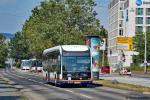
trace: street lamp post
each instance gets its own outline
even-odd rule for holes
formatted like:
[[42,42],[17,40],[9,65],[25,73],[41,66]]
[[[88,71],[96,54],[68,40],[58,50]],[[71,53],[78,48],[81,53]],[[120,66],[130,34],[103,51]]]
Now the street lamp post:
[[147,67],[146,69],[147,65],[147,38],[146,29],[144,28],[145,41],[145,50],[144,63],[144,74],[148,73],[147,72]]

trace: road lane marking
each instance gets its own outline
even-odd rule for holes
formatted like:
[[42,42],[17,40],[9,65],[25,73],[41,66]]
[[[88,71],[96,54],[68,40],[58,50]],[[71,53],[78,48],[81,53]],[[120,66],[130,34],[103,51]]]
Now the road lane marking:
[[81,96],[91,99],[93,99],[93,97],[85,95],[86,94],[80,94]]
[[43,84],[46,82],[39,82],[37,83]]
[[69,90],[65,90],[65,91],[73,93],[73,91]]

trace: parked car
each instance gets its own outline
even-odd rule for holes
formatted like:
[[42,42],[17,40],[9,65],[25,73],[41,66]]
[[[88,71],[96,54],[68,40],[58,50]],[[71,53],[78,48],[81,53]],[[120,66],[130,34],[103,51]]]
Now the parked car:
[[131,73],[130,69],[126,68],[121,68],[120,72],[118,73],[121,75],[130,75],[131,77]]
[[110,73],[110,66],[102,66],[100,70],[102,74],[103,73]]

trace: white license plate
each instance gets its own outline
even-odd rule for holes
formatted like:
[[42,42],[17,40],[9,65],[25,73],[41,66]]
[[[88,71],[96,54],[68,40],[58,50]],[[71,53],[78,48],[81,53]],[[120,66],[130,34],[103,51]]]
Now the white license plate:
[[71,77],[68,77],[68,80],[71,80]]
[[76,84],[80,84],[80,82],[73,82]]

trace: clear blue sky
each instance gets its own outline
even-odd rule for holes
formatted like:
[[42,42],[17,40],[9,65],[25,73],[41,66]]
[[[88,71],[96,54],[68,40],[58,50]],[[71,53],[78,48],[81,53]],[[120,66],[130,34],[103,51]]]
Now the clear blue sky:
[[[40,4],[41,1],[44,1],[42,0],[0,0],[0,33],[14,33],[20,30],[21,30],[22,26],[24,23],[26,19],[28,19],[31,14],[31,10],[36,6]],[[94,0],[97,2],[97,6],[95,8],[98,14],[97,18],[99,18],[101,22],[101,24],[105,26],[107,29],[107,25],[108,13],[107,9],[108,1],[110,0]]]

